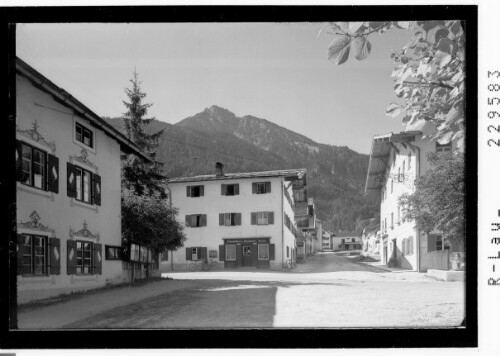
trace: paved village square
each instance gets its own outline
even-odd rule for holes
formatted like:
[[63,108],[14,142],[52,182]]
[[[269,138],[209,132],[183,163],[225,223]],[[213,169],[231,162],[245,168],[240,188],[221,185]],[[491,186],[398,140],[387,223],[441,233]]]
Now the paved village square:
[[464,283],[442,281],[408,270],[391,270],[353,261],[358,259],[331,253],[324,253],[315,256],[292,272],[249,271],[189,272],[165,273],[163,279],[132,287],[122,287],[65,298],[48,303],[23,307],[19,310],[19,327],[29,329],[61,328],[65,329],[138,328],[198,328],[339,327],[440,327],[461,325],[464,317]]
[[[12,221],[10,266],[16,282],[11,287],[11,328],[17,329],[238,328],[422,328],[463,326],[465,321],[466,249],[464,145],[464,32],[460,21],[327,23],[333,42],[311,41],[322,28],[317,24],[135,24],[99,25],[99,37],[92,24],[26,24],[18,26],[18,56],[12,59],[12,76],[15,80],[15,182],[16,219]],[[76,42],[103,45],[94,51],[99,59],[78,64],[78,71],[63,64],[78,61]],[[146,58],[129,59],[128,39],[114,40],[137,30],[134,46],[150,48]],[[372,33],[399,32],[387,42],[375,40],[374,48],[384,48],[370,57]],[[419,53],[413,58],[406,52],[389,55],[387,45],[405,43]],[[348,58],[350,46],[356,59],[371,63],[369,76],[358,62],[340,67]],[[258,56],[241,62],[258,43]],[[108,56],[99,57],[110,42],[115,49]],[[240,115],[213,103],[236,106]],[[408,105],[385,102],[395,95]],[[163,47],[151,40],[151,32],[162,38]],[[85,72],[91,67],[94,80],[89,86]],[[45,52],[54,47],[64,50],[60,56]],[[357,100],[359,93],[368,88],[362,103]],[[270,120],[250,115],[254,109]],[[320,55],[328,47],[328,58],[318,59]],[[174,113],[174,102],[185,110]],[[359,86],[343,90],[359,79]],[[166,81],[160,77],[172,69]],[[204,108],[192,116],[185,113]]]

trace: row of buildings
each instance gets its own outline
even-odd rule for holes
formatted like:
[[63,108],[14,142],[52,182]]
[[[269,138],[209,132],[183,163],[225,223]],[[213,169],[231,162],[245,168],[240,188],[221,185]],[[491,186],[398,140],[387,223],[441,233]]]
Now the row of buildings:
[[313,201],[307,194],[307,182],[305,169],[249,173],[224,173],[224,166],[218,162],[214,175],[170,179],[171,201],[180,210],[180,217],[184,220],[187,239],[184,248],[164,254],[162,264],[145,246],[129,245],[127,257],[123,255],[121,217],[121,154],[130,153],[150,160],[134,143],[66,91],[18,58],[16,62],[16,164],[17,284],[18,304],[66,293],[130,281],[135,276],[143,275],[145,269],[186,269],[190,262],[207,257],[216,261],[220,268],[256,268],[281,269],[286,260],[297,259],[321,249],[323,230],[317,218]]

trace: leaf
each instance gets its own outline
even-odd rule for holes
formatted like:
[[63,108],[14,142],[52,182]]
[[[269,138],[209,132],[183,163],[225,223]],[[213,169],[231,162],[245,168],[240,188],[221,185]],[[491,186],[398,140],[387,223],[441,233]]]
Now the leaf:
[[364,37],[356,37],[352,43],[352,47],[354,52],[355,58],[358,60],[362,60],[366,58],[369,54],[371,50],[371,43]]
[[348,28],[350,33],[354,34],[362,27],[364,23],[362,22],[349,22],[349,24]]
[[439,67],[443,67],[447,65],[451,60],[452,58],[450,54],[439,50],[437,50],[434,58],[436,62]]
[[396,117],[401,114],[402,111],[400,106],[399,105],[395,103],[391,103],[386,109],[386,115],[392,117]]
[[444,134],[441,134],[439,138],[438,137],[438,142],[440,145],[444,145],[449,143],[451,141],[453,134],[453,132],[451,131],[449,131]]
[[333,22],[332,25],[332,27],[336,28],[343,32],[343,33],[347,33],[349,29],[349,22]]
[[444,29],[444,26],[437,26],[427,31],[426,41],[431,44],[433,44],[437,43],[437,33],[442,29]]
[[458,36],[462,34],[463,32],[462,26],[461,25],[459,21],[454,21],[450,27],[449,28],[449,29],[454,36]]
[[336,35],[330,45],[328,51],[328,59],[334,63],[334,64],[338,65],[342,64],[347,61],[349,54],[350,45],[351,41],[351,37],[348,35]]
[[449,32],[447,29],[443,28],[440,28],[435,34],[435,38],[434,42],[437,43],[442,39],[446,39],[448,36]]
[[453,55],[456,53],[457,47],[455,43],[451,40],[447,38],[442,38],[437,45],[437,50],[448,53],[448,54]]
[[411,22],[409,21],[406,21],[402,22],[396,22],[396,26],[403,29],[409,29],[410,27]]

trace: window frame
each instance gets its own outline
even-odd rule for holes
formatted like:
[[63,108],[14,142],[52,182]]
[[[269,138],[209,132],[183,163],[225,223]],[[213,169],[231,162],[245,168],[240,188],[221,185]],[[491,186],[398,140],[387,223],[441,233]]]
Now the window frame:
[[[267,191],[267,184],[270,184],[270,182],[255,182],[256,186],[256,194],[266,194],[271,193]],[[260,187],[262,188],[259,188]]]
[[[123,260],[123,251],[121,246],[105,245],[105,259],[108,260]],[[111,250],[117,251],[116,252],[116,256],[114,253],[112,257],[109,252]]]
[[[84,125],[79,122],[75,121],[74,135],[75,141],[76,141],[90,148],[90,149],[94,149],[95,144],[94,146],[95,141],[94,136],[94,131],[90,129]],[[88,132],[90,136],[90,145],[84,142],[85,140],[84,136],[85,132]],[[78,138],[78,133],[77,131],[79,127],[81,130],[81,139]]]
[[[30,273],[23,273],[22,276],[31,276],[36,277],[49,275],[49,263],[48,236],[32,234],[22,233],[25,242],[27,237],[31,238],[30,239],[29,247],[30,251],[30,255],[26,255],[23,250],[23,266],[29,265],[24,263],[26,256],[29,256],[30,261],[29,266]],[[43,258],[43,267],[42,265],[43,273],[36,273],[36,256],[36,247],[35,240],[37,238],[43,240],[43,247],[44,251]],[[23,248],[27,246],[26,243],[23,243]]]
[[[226,244],[225,247],[225,261],[236,261],[236,245],[234,244]],[[229,258],[230,254],[228,253],[229,249],[229,248],[233,249],[234,255],[233,253],[234,258]]]
[[[30,169],[29,173],[30,183],[25,183],[27,182],[21,180],[20,183],[29,187],[44,191],[48,191],[48,179],[47,174],[48,156],[48,152],[43,150],[39,148],[21,141],[21,174],[24,174],[23,164],[25,160],[23,153],[24,146],[30,150],[30,158],[29,163]],[[43,171],[42,178],[42,187],[35,186],[35,162],[34,158],[35,154],[35,151],[39,152],[43,158],[43,163],[42,167]]]
[[[270,259],[270,244],[268,243],[264,243],[262,244],[258,244],[258,251],[257,256],[258,254],[258,260],[263,261],[271,260]],[[261,246],[262,248],[267,247],[267,258],[265,258],[265,256],[261,258],[261,251],[262,253]],[[265,250],[264,252],[266,252]]]
[[439,144],[436,140],[435,152],[438,153],[448,153],[452,151],[452,142],[450,141],[449,143],[445,144]]
[[[269,225],[269,212],[265,211],[267,212],[256,212],[256,225]],[[265,221],[265,223],[259,223],[259,217],[266,220]],[[265,218],[264,217],[265,215]]]
[[[76,275],[95,275],[94,246],[94,242],[81,240],[76,240]],[[86,249],[85,251],[85,246],[90,246],[90,258],[86,258],[85,255]],[[81,251],[83,255],[80,257],[78,256],[79,248],[80,243],[82,247]],[[84,273],[85,267],[88,267],[89,273]],[[84,262],[87,260],[91,262],[88,265]],[[80,265],[79,260],[82,260]],[[80,268],[80,273],[79,271]]]
[[[224,184],[224,196],[235,196],[240,194],[236,194],[236,186],[240,184],[238,183],[233,183],[229,184]],[[230,192],[231,189],[231,194]]]
[[[76,188],[76,196],[74,199],[80,202],[82,202],[90,205],[94,205],[93,200],[93,184],[92,184],[94,176],[94,173],[89,170],[77,165],[74,165],[76,173],[75,172]],[[89,201],[85,201],[84,198],[84,179],[85,173],[89,173]],[[82,172],[81,173],[80,178],[80,187],[77,186],[79,186],[78,181],[78,171]],[[78,196],[78,192],[80,192],[81,197],[79,200]],[[77,189],[80,188],[80,191]]]
[[[189,197],[195,198],[196,197],[201,197],[201,189],[202,185],[191,185],[190,188],[190,193]],[[192,194],[197,190],[197,195]]]

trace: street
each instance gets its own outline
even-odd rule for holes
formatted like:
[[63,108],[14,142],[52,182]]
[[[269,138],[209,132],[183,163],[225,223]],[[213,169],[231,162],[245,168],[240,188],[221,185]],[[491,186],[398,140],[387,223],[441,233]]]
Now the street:
[[165,273],[163,277],[173,278],[154,282],[138,287],[124,287],[92,293],[70,300],[48,306],[20,309],[18,316],[20,328],[85,328],[173,328],[304,327],[427,327],[460,325],[465,315],[464,283],[437,281],[418,273],[409,271],[387,271],[360,263],[353,262],[349,257],[327,253],[314,256],[291,272],[257,271],[183,272]]

